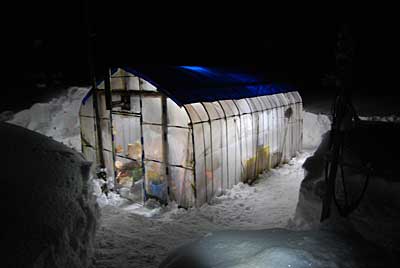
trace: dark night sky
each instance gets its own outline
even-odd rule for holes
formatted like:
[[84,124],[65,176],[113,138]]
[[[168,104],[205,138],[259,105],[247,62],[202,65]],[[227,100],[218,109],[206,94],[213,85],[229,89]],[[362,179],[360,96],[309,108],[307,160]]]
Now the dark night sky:
[[[334,49],[337,29],[342,21],[336,17],[329,16],[322,12],[316,19],[302,15],[293,17],[285,13],[273,12],[269,10],[262,14],[243,12],[243,17],[236,14],[213,12],[194,14],[195,6],[190,13],[181,12],[164,14],[160,16],[158,12],[125,6],[102,6],[97,4],[91,6],[91,22],[96,33],[96,59],[97,65],[107,62],[112,64],[149,63],[220,65],[239,65],[262,70],[273,79],[284,80],[309,90],[320,89],[322,76],[335,69]],[[32,76],[41,72],[53,73],[62,72],[66,84],[87,84],[88,78],[87,51],[87,35],[84,17],[84,5],[79,1],[55,1],[52,5],[35,3],[22,9],[16,5],[10,12],[15,14],[12,21],[8,21],[8,36],[5,40],[8,71],[6,77],[7,89],[31,87]],[[371,94],[380,86],[397,90],[395,65],[398,54],[396,35],[396,26],[390,15],[379,17],[364,16],[359,18],[354,15],[348,24],[356,44],[356,53],[354,63],[356,86]],[[2,94],[11,93],[3,89]]]

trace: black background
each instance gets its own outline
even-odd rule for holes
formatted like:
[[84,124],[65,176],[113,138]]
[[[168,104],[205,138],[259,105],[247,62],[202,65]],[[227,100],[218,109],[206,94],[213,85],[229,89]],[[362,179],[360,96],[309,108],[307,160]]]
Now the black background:
[[[355,55],[353,61],[354,90],[373,95],[397,95],[398,85],[398,29],[395,15],[387,9],[383,11],[373,7],[368,13],[361,10],[349,11],[347,6],[327,6],[317,11],[314,6],[306,12],[295,8],[290,12],[288,8],[276,9],[263,5],[249,8],[242,3],[235,6],[225,4],[219,7],[202,3],[193,3],[183,6],[166,8],[155,2],[143,8],[140,2],[130,3],[115,1],[107,3],[97,2],[88,2],[72,0],[34,3],[17,3],[7,8],[4,16],[3,63],[5,68],[1,92],[3,109],[13,109],[19,103],[29,103],[57,87],[72,85],[89,85],[87,17],[90,23],[91,32],[95,34],[93,51],[97,70],[103,65],[116,65],[143,63],[150,64],[182,64],[226,66],[241,66],[262,71],[272,80],[289,82],[304,91],[320,92],[325,90],[321,81],[326,74],[335,71],[335,52],[337,33],[343,23],[347,25],[354,40]],[[37,88],[36,84],[46,82],[46,88]],[[59,80],[59,84],[53,84],[54,80]]]

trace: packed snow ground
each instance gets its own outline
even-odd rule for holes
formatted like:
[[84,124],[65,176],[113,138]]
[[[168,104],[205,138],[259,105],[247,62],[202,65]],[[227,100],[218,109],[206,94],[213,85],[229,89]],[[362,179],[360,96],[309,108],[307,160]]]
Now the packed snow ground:
[[147,208],[132,204],[125,204],[118,206],[107,206],[102,209],[103,216],[101,225],[97,237],[96,267],[157,267],[170,251],[177,247],[215,231],[222,230],[238,230],[261,229],[279,227],[286,227],[289,220],[294,214],[297,203],[300,183],[304,176],[301,166],[309,154],[303,153],[289,163],[281,167],[262,174],[257,182],[251,186],[241,183],[228,190],[221,196],[215,198],[211,204],[206,204],[199,208],[194,208],[187,210],[177,208],[174,204],[164,207]]
[[[316,115],[304,112],[304,127],[312,131],[305,131],[304,138],[305,150],[287,164],[261,174],[255,184],[251,185],[240,183],[213,200],[210,204],[206,204],[199,208],[186,209],[178,209],[174,203],[166,207],[152,206],[142,206],[125,202],[117,196],[112,196],[108,202],[114,205],[102,207],[102,222],[97,236],[96,267],[157,267],[166,256],[175,248],[214,232],[222,230],[255,230],[271,228],[285,228],[294,216],[300,188],[300,184],[304,177],[302,165],[321,141],[321,135],[327,131],[330,126],[328,117],[324,115]],[[103,195],[101,204],[105,204]]]
[[[205,236],[210,237],[213,233],[223,230],[257,230],[271,228],[282,228],[297,225],[295,213],[299,197],[300,184],[304,177],[303,163],[307,157],[311,156],[322,140],[322,135],[330,129],[330,119],[325,115],[304,112],[304,151],[287,164],[260,175],[258,181],[253,185],[239,184],[234,187],[204,206],[187,210],[177,208],[173,203],[166,207],[161,207],[156,203],[150,203],[145,206],[134,204],[112,193],[108,198],[98,193],[98,186],[95,182],[90,185],[97,193],[99,203],[102,207],[102,217],[96,240],[96,267],[157,267],[168,254],[179,246]],[[11,123],[20,125],[52,137],[56,140],[62,142],[79,151],[80,145],[78,113],[82,97],[86,94],[88,88],[70,88],[59,98],[48,103],[36,104],[29,109],[16,114],[4,113],[0,115],[0,120],[9,119]],[[310,214],[319,215],[319,202],[314,200],[309,206],[305,206]],[[395,122],[399,120],[395,117],[374,117],[373,120]],[[283,253],[277,251],[270,256],[276,257]]]

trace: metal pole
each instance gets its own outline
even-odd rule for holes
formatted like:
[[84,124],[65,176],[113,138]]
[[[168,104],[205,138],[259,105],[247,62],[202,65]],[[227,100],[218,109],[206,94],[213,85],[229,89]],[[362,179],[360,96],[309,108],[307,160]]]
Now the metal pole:
[[173,200],[176,200],[176,198],[172,192],[170,191],[170,187],[172,184],[171,178],[169,170],[169,159],[168,154],[169,156],[168,139],[168,128],[167,123],[168,125],[167,110],[167,99],[166,97],[163,93],[161,97],[162,111],[162,138],[163,160],[165,167],[165,174],[168,186],[167,185],[167,189],[168,197]]
[[100,114],[98,105],[97,82],[96,84],[95,70],[94,55],[93,51],[94,39],[96,37],[95,33],[92,33],[91,28],[90,19],[89,4],[89,0],[85,1],[86,14],[85,18],[87,27],[88,43],[87,42],[88,53],[88,57],[89,71],[91,84],[93,95],[93,106],[95,114],[95,128],[97,135],[97,142],[98,148],[97,152],[99,159],[101,169],[105,167],[105,164],[103,152],[103,147],[100,122]]
[[[240,177],[239,179],[241,180],[243,170],[244,170],[242,159],[243,159],[243,147],[244,147],[242,143],[242,132],[241,134],[242,128],[242,116],[241,111],[238,106],[235,100],[232,100],[232,102],[235,106],[238,112],[239,122],[239,139],[237,139],[239,142],[239,156],[241,171]],[[235,180],[235,184],[237,184],[239,182]],[[235,126],[236,128],[237,124],[235,124]],[[236,136],[236,132],[235,130],[235,134]],[[236,177],[237,179],[237,175],[236,173]],[[236,152],[235,155],[236,157]]]
[[[332,201],[334,193],[335,183],[338,165],[340,144],[341,143],[340,136],[339,127],[342,120],[342,115],[340,112],[332,123],[331,135],[332,141],[332,160],[329,167],[328,175],[326,179],[326,189],[325,194],[323,198],[323,204],[320,221],[322,221],[329,218],[330,214]],[[337,108],[343,108],[340,107],[341,103],[340,102]]]
[[[206,107],[203,102],[199,103],[202,105],[207,115],[210,129],[210,150],[211,168],[211,196],[214,194],[214,172],[213,153],[213,140],[212,129],[211,118],[209,113]],[[207,180],[208,179],[207,177],[207,173],[206,176]],[[211,197],[209,198],[211,199],[213,197]],[[206,150],[205,151],[206,153]]]
[[[142,177],[143,197],[143,202],[144,204],[147,200],[148,199],[146,189],[146,177],[145,158],[144,142],[143,123],[143,108],[142,93],[139,94],[140,115],[140,131],[141,137],[142,157],[141,161],[142,167]],[[139,81],[139,90],[142,90],[141,85],[141,81],[138,77]]]
[[[204,170],[205,190],[205,197],[207,203],[208,201],[208,189],[207,172],[207,167],[206,150],[205,134],[204,127],[204,123],[201,123],[202,130],[203,136],[203,145],[204,153],[203,151],[204,161]],[[201,118],[199,114],[194,107],[193,110],[199,118]]]
[[[228,125],[226,113],[224,108],[221,103],[221,101],[217,101],[222,110],[224,115],[225,125],[225,136],[226,156],[227,180],[227,185],[224,189],[223,179],[223,175],[222,178],[222,182],[221,184],[222,190],[227,189],[229,184],[228,182],[229,180],[229,150],[228,145],[229,147],[228,138]],[[221,141],[221,159],[223,159],[223,155],[222,148],[223,150],[222,138]],[[222,128],[222,122],[221,124],[221,130]],[[222,137],[222,134],[221,135]]]
[[[252,129],[251,134],[252,132],[252,139],[251,137],[252,143],[253,157],[255,157],[253,172],[248,180],[248,181],[250,184],[255,180],[256,176],[258,155],[257,152],[258,139],[259,125],[259,116],[257,111],[254,111],[252,105],[250,104],[251,100],[247,98],[245,98],[246,102],[249,107],[251,111],[251,121]],[[254,124],[255,126],[255,121],[257,121],[257,129],[255,129]],[[256,140],[256,144],[254,144],[254,139],[257,139]],[[254,138],[254,134],[256,134],[256,137]]]
[[[109,121],[110,125],[109,132],[110,130],[111,141],[113,165],[114,185],[118,186],[117,183],[116,178],[117,180],[117,174],[115,166],[116,159],[115,144],[114,130],[113,121],[112,107],[111,90],[111,85],[110,81],[111,77],[111,70],[107,68],[105,70],[105,83],[106,105],[106,109],[109,110]],[[106,97],[108,93],[109,97]]]
[[192,143],[192,149],[193,173],[193,182],[194,186],[192,187],[195,200],[195,206],[197,206],[197,186],[196,179],[197,181],[196,172],[196,157],[195,148],[194,131],[193,120],[190,113],[189,114],[188,110],[185,105],[181,106],[184,108],[188,116],[190,121],[189,125],[191,133]]
[[111,88],[110,75],[110,71],[108,67],[105,67],[104,69],[105,81],[104,79],[105,93],[105,98],[106,110],[112,110],[112,105]]

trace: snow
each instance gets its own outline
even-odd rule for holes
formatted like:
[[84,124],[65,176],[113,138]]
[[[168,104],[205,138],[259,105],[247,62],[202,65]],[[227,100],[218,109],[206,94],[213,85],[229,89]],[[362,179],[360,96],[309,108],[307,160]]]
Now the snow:
[[396,115],[387,115],[385,116],[362,116],[358,117],[362,120],[371,121],[383,122],[400,123],[400,117]]
[[[328,149],[328,135],[326,134],[313,156],[307,159],[304,165],[306,175],[302,183],[299,196],[299,202],[297,206],[295,216],[290,222],[290,228],[298,230],[312,230],[320,228],[327,228],[333,230],[348,228],[361,235],[365,239],[390,251],[395,252],[400,252],[400,200],[398,195],[400,188],[399,173],[397,169],[399,144],[395,130],[399,128],[395,126],[400,121],[400,117],[394,116],[375,116],[371,117],[361,117],[362,120],[393,123],[385,126],[381,125],[371,125],[366,131],[362,131],[362,136],[357,136],[348,141],[348,148],[345,152],[345,161],[355,164],[359,162],[361,157],[369,160],[375,171],[371,176],[366,193],[358,208],[346,218],[342,218],[333,204],[332,209],[332,216],[321,225],[320,220],[325,181],[324,172],[324,156]],[[345,170],[345,178],[347,191],[351,193],[350,198],[358,197],[366,178],[359,174]],[[351,148],[362,148],[366,151],[365,155],[359,153]],[[341,189],[341,183],[338,182],[338,189]]]
[[[192,241],[208,233],[219,230],[234,229],[253,229],[285,227],[294,214],[298,198],[300,183],[304,176],[301,166],[304,161],[309,155],[310,150],[302,153],[288,164],[261,175],[254,185],[250,186],[246,184],[240,183],[213,200],[212,204],[207,204],[201,207],[187,210],[179,209],[176,204],[170,203],[168,207],[162,207],[157,204],[147,204],[143,206],[130,202],[126,199],[112,192],[107,195],[101,192],[102,180],[91,179],[89,185],[90,191],[97,199],[98,204],[102,209],[101,225],[96,237],[96,267],[122,267],[131,265],[135,267],[156,267],[168,253],[172,249],[187,242]],[[78,115],[80,103],[87,89],[81,88],[70,88],[65,95],[48,103],[36,104],[30,109],[16,114],[11,122],[23,126],[52,137],[77,149],[79,148],[79,123],[73,119]],[[305,125],[314,124],[314,129],[327,122],[323,116],[315,116],[309,113],[305,113]],[[305,133],[305,145],[309,148],[318,143],[319,133]],[[316,117],[320,119],[315,122],[311,121]],[[70,117],[65,111],[72,113]]]
[[375,247],[363,245],[362,240],[355,237],[351,239],[328,232],[322,231],[315,231],[311,232],[303,231],[295,232],[283,229],[265,229],[253,231],[222,231],[208,235],[197,241],[186,245],[180,248],[163,261],[160,267],[167,268],[200,267],[262,267],[268,268],[289,267],[304,268],[315,267],[334,268],[341,267],[345,268],[368,267],[382,267],[382,254]]
[[316,114],[304,111],[303,114],[303,149],[315,150],[319,145],[321,143],[323,134],[330,130],[331,122],[328,116],[323,114]]
[[2,112],[3,121],[7,118],[9,123],[21,126],[52,138],[80,152],[81,150],[79,116],[79,111],[83,97],[87,94],[89,88],[77,87],[71,87],[61,93],[59,97],[54,99],[47,103],[36,103],[29,109],[18,112],[11,118],[10,112]]
[[[89,184],[91,196],[96,197],[102,216],[95,242],[95,267],[157,267],[169,254],[173,252],[164,264],[170,263],[172,267],[179,262],[181,249],[189,248],[188,254],[198,254],[201,247],[202,261],[217,256],[225,260],[217,263],[214,267],[256,267],[268,263],[273,267],[359,267],[355,264],[369,263],[371,268],[376,264],[374,254],[370,253],[369,249],[357,251],[360,243],[357,239],[343,241],[336,233],[344,231],[360,233],[363,237],[380,244],[395,244],[400,233],[396,227],[400,226],[398,218],[399,199],[395,197],[399,189],[398,184],[381,180],[372,183],[369,189],[369,205],[355,212],[350,222],[335,215],[326,223],[320,225],[321,198],[324,189],[323,172],[323,157],[327,147],[327,133],[330,128],[330,120],[328,116],[304,111],[303,151],[289,163],[262,174],[253,185],[241,184],[236,185],[200,208],[182,209],[172,202],[167,206],[162,206],[153,201],[148,202],[145,206],[129,201],[122,190],[121,196],[111,192],[107,195],[101,192],[101,187],[104,181],[92,178]],[[63,96],[48,103],[36,104],[30,109],[16,114],[10,122],[40,132],[80,151],[79,123],[77,117],[81,100],[88,90],[84,88],[69,88]],[[370,116],[366,119],[378,121],[399,122],[398,116]],[[386,194],[384,210],[378,206],[371,206],[374,202],[379,203]],[[11,119],[12,113],[2,113],[2,120]],[[235,259],[228,265],[224,256]],[[393,231],[389,235],[379,229],[388,229]],[[195,267],[192,262],[187,267]],[[297,231],[291,233],[287,228]],[[357,254],[350,255],[355,249]],[[221,239],[218,244],[215,239]]]
[[88,183],[89,187],[89,192],[95,197],[100,208],[110,205],[111,206],[119,206],[127,202],[128,202],[128,200],[113,192],[109,192],[106,196],[106,194],[102,192],[102,188],[101,188],[104,184],[108,184],[109,189],[110,189],[114,188],[110,185],[113,185],[113,178],[111,177],[105,181],[101,179],[91,178]]
[[2,250],[3,256],[1,262],[3,267],[89,267],[92,262],[94,237],[98,212],[94,200],[88,192],[87,183],[89,175],[90,165],[81,154],[45,136],[21,127],[2,122],[0,126],[0,146],[4,152],[2,156],[2,167],[1,208],[3,224],[2,233]]
[[173,202],[165,208],[153,202],[144,206],[128,203],[118,206],[105,206],[102,210],[102,223],[97,235],[96,267],[156,267],[168,254],[170,250],[199,238],[209,233],[221,230],[243,230],[279,227],[283,228],[294,215],[297,202],[300,183],[304,175],[301,166],[310,153],[304,152],[287,164],[261,175],[254,185],[239,183],[219,197],[214,198],[211,204],[206,204],[199,208],[192,208],[187,210],[179,208]]

